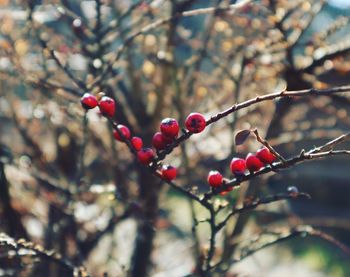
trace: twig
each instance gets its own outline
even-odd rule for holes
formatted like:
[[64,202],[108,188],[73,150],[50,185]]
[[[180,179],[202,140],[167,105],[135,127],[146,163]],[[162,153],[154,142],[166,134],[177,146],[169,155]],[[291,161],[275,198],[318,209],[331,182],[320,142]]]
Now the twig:
[[84,82],[76,77],[75,77],[73,73],[68,66],[63,64],[58,57],[55,51],[56,50],[54,50],[50,48],[45,40],[40,38],[39,34],[37,37],[43,49],[47,49],[51,57],[56,63],[61,70],[66,74],[73,83],[81,89],[85,91],[89,90],[88,89]]
[[45,249],[41,246],[27,241],[23,239],[15,240],[6,234],[1,232],[0,237],[0,247],[5,246],[17,251],[21,249],[26,249],[31,251],[37,256],[42,259],[46,259],[59,265],[67,269],[72,272],[72,276],[76,276],[87,277],[88,274],[86,270],[83,266],[76,266],[69,261],[64,258],[59,254]]
[[92,238],[79,242],[78,242],[80,250],[81,250],[84,257],[88,257],[88,256],[94,248],[100,241],[102,237],[103,237],[107,234],[113,232],[117,224],[120,223],[126,219],[129,218],[131,211],[130,207],[124,211],[120,216],[113,216],[109,221],[106,227],[103,229],[96,232]]
[[[285,97],[294,97],[317,96],[323,96],[330,95],[338,93],[350,93],[350,86],[342,86],[333,88],[320,90],[312,88],[311,89],[292,91],[284,91],[264,95],[256,97],[238,104],[236,104],[225,110],[213,116],[205,122],[207,126],[218,121],[223,118],[230,114],[242,109],[259,103],[264,101],[268,101]],[[173,149],[186,140],[190,138],[194,134],[186,130],[185,130],[183,135],[178,138],[164,150],[159,153],[156,161],[163,160],[167,155],[171,153]]]
[[258,131],[258,129],[254,129],[253,132],[256,137],[257,141],[258,141],[269,149],[282,163],[285,163],[286,161],[273,147],[269,144],[267,140],[263,139],[260,135]]
[[[147,167],[151,173],[161,179],[168,184],[173,188],[178,191],[192,199],[204,206],[208,208],[210,207],[210,204],[205,200],[201,200],[199,197],[192,193],[179,186],[175,183],[171,181],[164,180],[162,177],[161,173],[157,171],[153,161],[153,164],[147,166]],[[109,123],[113,126],[114,130],[116,130],[123,141],[128,147],[131,153],[135,155],[137,154],[136,150],[133,147],[128,139],[126,139],[122,132],[117,128],[117,123],[110,119],[109,118]]]
[[150,24],[143,27],[139,30],[133,33],[126,38],[124,42],[116,51],[115,55],[98,77],[89,84],[87,88],[92,89],[98,83],[106,77],[112,70],[114,65],[119,59],[124,51],[135,38],[142,34],[146,33],[159,27],[167,23],[175,20],[182,17],[196,16],[211,13],[217,13],[234,12],[239,10],[247,5],[252,0],[244,0],[237,4],[232,4],[225,8],[218,7],[214,8],[213,7],[209,8],[205,8],[188,11],[182,12],[169,17],[160,19]]
[[32,15],[33,13],[34,6],[30,5],[29,6],[28,21],[30,22],[33,29],[36,37],[38,41],[39,41],[42,48],[44,51],[46,49],[49,53],[51,57],[62,70],[69,78],[72,82],[80,88],[86,91],[88,89],[87,88],[84,82],[75,77],[73,73],[71,71],[67,66],[61,63],[54,50],[50,48],[45,40],[41,38],[36,27],[35,26],[34,20]]
[[301,197],[309,199],[311,198],[309,194],[302,192],[300,192],[296,194],[295,195],[290,193],[284,193],[272,195],[262,198],[255,199],[255,200],[248,204],[245,204],[243,207],[239,208],[233,208],[232,210],[225,218],[221,223],[219,223],[217,227],[219,230],[225,226],[227,222],[230,218],[238,213],[240,213],[249,210],[254,209],[259,206],[263,204],[267,204],[284,200],[300,198]]
[[[330,235],[321,231],[317,230],[310,226],[297,226],[285,232],[281,232],[283,233],[278,234],[277,238],[269,242],[247,250],[238,259],[234,259],[228,264],[226,268],[218,270],[220,272],[226,272],[231,266],[231,265],[241,261],[250,256],[261,250],[285,241],[297,237],[304,237],[308,235],[313,236],[319,237],[323,239],[328,241],[336,246],[340,249],[346,254],[350,255],[350,248],[345,245]],[[215,268],[221,265],[224,261],[221,261],[212,267]]]
[[284,162],[277,162],[265,167],[259,171],[235,178],[222,185],[222,186],[213,191],[209,192],[204,195],[204,199],[209,199],[213,196],[221,192],[226,190],[230,187],[235,187],[239,185],[243,182],[250,180],[256,177],[270,172],[274,172],[283,169],[288,168],[298,163],[302,162],[306,160],[310,160],[318,158],[324,158],[329,156],[340,155],[346,155],[350,154],[350,150],[336,150],[322,151],[323,147],[333,147],[338,144],[345,141],[350,140],[350,133],[341,136],[329,142],[324,145],[311,150],[307,152],[303,149],[298,156],[288,159]]
[[207,276],[211,269],[212,268],[211,263],[212,260],[215,252],[216,244],[216,235],[219,230],[215,222],[216,214],[213,208],[211,209],[210,210],[210,216],[209,221],[210,227],[210,231],[209,248],[207,256],[205,262],[205,267],[203,273],[204,275],[202,276]]
[[83,140],[80,146],[78,165],[77,169],[76,178],[76,184],[79,186],[81,179],[84,176],[85,172],[84,156],[86,147],[88,142],[88,120],[87,113],[88,111],[86,110],[83,117],[83,125],[82,123],[83,131]]
[[136,8],[145,2],[144,0],[140,0],[135,3],[130,5],[130,7],[121,15],[115,20],[112,20],[105,28],[101,29],[101,36],[106,36],[109,32],[113,30],[113,29],[118,30],[118,28],[124,19],[130,15]]

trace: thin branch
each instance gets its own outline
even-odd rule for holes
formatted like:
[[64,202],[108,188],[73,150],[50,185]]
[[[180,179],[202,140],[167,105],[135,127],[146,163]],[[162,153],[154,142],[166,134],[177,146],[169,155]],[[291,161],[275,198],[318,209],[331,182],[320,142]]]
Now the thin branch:
[[157,20],[154,22],[143,27],[139,30],[133,33],[126,38],[123,44],[119,46],[119,47],[116,51],[115,55],[107,65],[98,77],[93,80],[88,86],[90,89],[94,87],[109,74],[112,70],[114,65],[119,59],[124,51],[134,39],[140,35],[144,34],[172,21],[177,20],[178,18],[194,16],[207,14],[214,13],[233,13],[243,8],[248,4],[252,2],[252,0],[244,0],[237,4],[232,4],[225,8],[219,7],[214,8],[214,7],[198,9],[177,13],[175,15]]
[[118,28],[124,19],[130,15],[137,7],[145,3],[145,1],[144,0],[140,0],[135,3],[130,5],[130,7],[122,14],[116,19],[111,21],[110,22],[107,26],[101,29],[101,36],[105,36],[111,31],[114,29],[114,30],[118,30]]
[[79,276],[83,277],[88,276],[86,269],[82,266],[76,266],[69,261],[64,258],[59,254],[45,249],[41,246],[27,241],[23,239],[15,240],[6,234],[1,232],[0,237],[0,247],[5,246],[17,251],[21,249],[26,249],[33,252],[37,256],[42,259],[45,259],[55,263],[67,269],[72,272],[72,276]]
[[262,198],[255,199],[255,200],[250,203],[244,205],[243,207],[239,208],[233,208],[232,210],[221,223],[219,223],[217,227],[219,230],[224,227],[229,219],[233,216],[239,213],[254,209],[263,204],[268,204],[280,201],[289,199],[304,198],[310,199],[311,198],[309,194],[302,192],[300,192],[295,194],[291,193],[284,193],[272,195]]
[[[288,91],[284,90],[279,92],[268,94],[262,96],[258,96],[254,98],[238,104],[236,104],[225,110],[213,116],[205,122],[207,126],[218,121],[223,118],[230,114],[242,109],[259,103],[264,101],[268,101],[281,98],[288,97],[294,97],[317,96],[328,96],[333,94],[342,93],[350,93],[350,86],[342,86],[338,87],[320,90],[314,88],[302,90],[292,91]],[[156,161],[163,160],[166,156],[172,152],[174,148],[178,146],[178,145],[191,137],[194,134],[186,130],[183,131],[185,132],[164,150],[159,153]]]
[[68,66],[63,64],[57,56],[56,52],[48,46],[47,42],[43,39],[41,37],[38,30],[35,25],[33,15],[32,17],[34,10],[34,6],[30,5],[29,6],[28,21],[29,21],[34,31],[36,37],[40,44],[43,50],[47,50],[51,57],[62,71],[63,71],[76,86],[86,91],[88,89],[87,88],[84,82],[77,78],[73,74]]
[[69,78],[76,86],[85,91],[89,90],[88,89],[84,82],[76,77],[68,66],[62,63],[56,53],[56,51],[50,48],[45,40],[40,38],[39,34],[37,37],[37,38],[39,41],[42,48],[47,50],[52,58],[58,66]]
[[350,49],[350,39],[347,39],[325,47],[321,47],[316,50],[312,58],[313,58],[311,62],[300,69],[304,72],[308,72],[312,71],[315,67],[322,65],[326,60],[330,60],[335,58],[346,54],[349,53]]
[[[217,271],[226,272],[231,266],[231,265],[241,261],[257,252],[266,248],[288,240],[293,238],[300,237],[304,237],[309,235],[319,237],[323,239],[328,241],[340,249],[349,256],[350,254],[350,250],[347,246],[330,235],[321,231],[317,230],[310,226],[297,226],[285,232],[281,232],[283,233],[278,234],[277,238],[271,241],[253,248],[246,250],[238,259],[234,259],[228,264],[226,268],[223,268]],[[212,267],[215,268],[221,265],[224,261],[221,261]]]
[[[160,172],[156,170],[156,164],[153,162],[152,164],[147,166],[147,167],[151,173],[161,179],[168,184],[173,188],[183,194],[194,200],[209,209],[211,208],[211,205],[205,200],[200,199],[200,198],[191,192],[186,190],[175,183],[171,181],[165,180],[162,177],[162,176]],[[118,133],[122,140],[128,147],[131,153],[135,155],[136,157],[137,153],[136,151],[133,147],[130,142],[117,127],[117,123],[110,119],[109,118],[109,122],[112,126]]]
[[114,231],[116,225],[120,223],[126,219],[130,218],[131,208],[127,208],[120,216],[113,216],[109,221],[106,227],[103,229],[95,233],[93,237],[80,242],[78,242],[80,250],[81,250],[83,255],[87,257],[105,235]]
[[347,133],[321,146],[308,151],[302,150],[300,154],[292,158],[288,159],[284,162],[277,162],[265,167],[258,171],[232,179],[227,182],[220,187],[212,191],[205,194],[203,199],[209,199],[213,196],[221,192],[226,190],[231,187],[235,187],[240,185],[241,183],[252,179],[258,176],[271,172],[275,172],[281,169],[285,169],[295,165],[301,162],[318,158],[323,158],[331,156],[340,155],[350,155],[350,150],[333,150],[323,151],[324,148],[332,148],[338,144],[342,142],[350,140],[350,133]]
[[257,141],[258,141],[265,146],[283,163],[287,162],[286,161],[273,147],[269,144],[267,140],[263,139],[260,135],[258,131],[258,129],[254,129],[253,132],[256,137]]
[[87,111],[86,109],[83,118],[83,125],[82,123],[83,131],[83,139],[81,144],[79,148],[79,156],[77,169],[76,178],[76,184],[79,186],[81,179],[84,176],[85,172],[85,166],[84,159],[86,148],[88,141],[88,122]]
[[211,264],[215,251],[216,245],[216,235],[219,230],[216,225],[215,220],[216,214],[213,208],[211,209],[210,210],[210,216],[209,221],[210,227],[210,231],[209,248],[207,256],[205,262],[204,276],[207,276],[212,267]]
[[29,77],[26,77],[25,81],[29,83],[30,85],[39,87],[47,89],[63,90],[69,93],[74,96],[79,97],[81,97],[83,94],[84,93],[76,89],[62,85],[57,81],[53,80],[47,80],[40,78],[31,76],[27,76]]

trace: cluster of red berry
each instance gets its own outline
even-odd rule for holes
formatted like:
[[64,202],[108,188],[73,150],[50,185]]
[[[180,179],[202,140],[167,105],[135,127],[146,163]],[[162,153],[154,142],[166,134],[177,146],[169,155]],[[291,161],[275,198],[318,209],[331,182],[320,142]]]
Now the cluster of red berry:
[[[143,142],[141,138],[136,136],[131,137],[131,133],[128,127],[119,123],[113,132],[114,138],[119,141],[129,140],[132,146],[137,153],[137,157],[139,162],[145,165],[150,164],[154,159],[156,155],[152,148],[143,147]],[[158,151],[164,150],[169,145],[177,138],[180,128],[176,119],[170,118],[166,118],[161,121],[160,128],[160,132],[155,133],[152,139],[152,146]],[[102,115],[109,117],[113,117],[115,112],[115,101],[111,98],[107,96],[103,96],[99,99],[95,96],[89,93],[85,93],[81,99],[82,106],[87,110],[94,108],[98,106]],[[187,130],[192,133],[200,133],[206,128],[206,121],[203,115],[199,113],[192,113],[185,119],[185,125]],[[170,165],[163,165],[160,170],[163,179],[170,181],[176,178],[177,174],[177,169]]]
[[[256,154],[249,153],[245,159],[239,158],[234,157],[231,161],[230,166],[231,172],[237,177],[245,175],[246,171],[255,172],[259,170],[267,164],[271,164],[276,158],[276,157],[267,147],[263,147],[256,152]],[[215,188],[220,187],[224,183],[224,179],[222,175],[219,171],[210,171],[208,175],[207,181],[210,186]],[[222,194],[224,194],[233,189],[231,187]]]
[[89,93],[86,93],[82,96],[81,101],[81,105],[87,110],[95,108],[97,106],[99,106],[100,111],[102,115],[110,117],[114,116],[115,112],[115,101],[111,98],[107,96],[102,95],[104,96],[97,98],[96,96]]

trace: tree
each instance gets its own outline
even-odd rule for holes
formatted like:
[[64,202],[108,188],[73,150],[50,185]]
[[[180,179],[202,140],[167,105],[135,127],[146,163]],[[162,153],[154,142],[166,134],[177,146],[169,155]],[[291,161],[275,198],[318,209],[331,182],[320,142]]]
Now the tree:
[[[284,175],[284,169],[303,167],[305,161],[336,156],[347,164],[349,152],[348,114],[350,85],[333,77],[349,73],[347,57],[350,41],[332,36],[348,24],[347,17],[339,17],[321,32],[310,34],[311,25],[327,3],[322,1],[242,1],[234,5],[227,1],[141,1],[61,1],[57,3],[30,1],[22,9],[23,19],[15,21],[11,16],[2,18],[1,83],[4,109],[2,113],[4,133],[1,164],[2,230],[1,245],[6,254],[1,265],[13,276],[21,272],[38,276],[97,275],[101,270],[113,275],[145,276],[157,270],[157,264],[152,264],[156,235],[163,231],[169,239],[176,236],[192,241],[192,272],[185,273],[201,276],[221,275],[241,260],[266,247],[294,237],[312,235],[325,239],[347,252],[347,246],[328,234],[306,224],[285,224],[281,230],[273,231],[261,225],[258,239],[251,240],[243,235],[245,231],[251,232],[248,223],[255,208],[288,199],[310,198],[308,193],[300,191],[294,186],[269,192],[268,181],[271,174]],[[114,256],[116,245],[113,236],[125,222],[135,222],[135,232],[129,227],[133,253]],[[93,252],[105,238],[109,238],[108,260],[115,261],[112,271],[105,260],[103,269],[94,266]],[[262,146],[271,160],[252,156],[241,171],[232,165],[231,158],[243,158],[250,152],[255,153]],[[153,137],[162,121],[166,128],[177,128],[164,117],[176,120],[182,128],[179,135],[166,138],[162,129],[155,144]],[[190,213],[192,228],[181,227],[170,216],[178,210],[183,217]],[[155,156],[148,150],[140,150],[131,139],[141,137],[144,147],[156,146]],[[205,131],[197,133],[196,125],[201,119],[201,114],[205,120]],[[187,116],[193,112],[200,113],[192,123]],[[315,110],[322,111],[327,116],[319,118]],[[207,183],[208,172],[215,180]],[[174,179],[174,166],[178,176]]]

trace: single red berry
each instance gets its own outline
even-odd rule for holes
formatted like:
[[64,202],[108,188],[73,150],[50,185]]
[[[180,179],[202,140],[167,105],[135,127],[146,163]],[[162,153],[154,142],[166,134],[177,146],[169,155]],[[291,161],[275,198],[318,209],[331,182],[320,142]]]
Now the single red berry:
[[129,139],[131,135],[129,128],[124,125],[120,124],[118,124],[117,127],[119,130],[123,135],[123,137],[120,136],[118,131],[117,130],[113,130],[113,135],[115,139],[119,141],[123,141],[125,139]]
[[143,142],[141,138],[139,137],[135,137],[137,136],[131,138],[131,143],[135,150],[137,151],[141,150],[141,149],[143,146]]
[[98,104],[97,98],[93,95],[89,93],[84,93],[84,94],[81,98],[81,104],[86,110],[95,108]]
[[162,134],[164,140],[166,144],[167,145],[171,144],[174,140],[175,139],[177,138],[175,137],[169,137]]
[[238,158],[233,158],[231,161],[230,166],[231,172],[236,175],[244,175],[244,173],[247,167],[246,166],[246,161],[244,159]]
[[150,148],[142,148],[141,150],[137,152],[137,155],[139,162],[145,165],[149,164],[153,159],[155,156],[154,151]]
[[249,171],[253,172],[257,171],[262,167],[265,165],[253,154],[249,153],[246,158],[246,165]]
[[113,117],[115,112],[115,101],[111,98],[107,96],[103,96],[99,102],[99,107],[101,112],[104,116]]
[[174,167],[170,165],[163,165],[161,171],[163,179],[168,180],[166,181],[171,181],[175,179],[177,175],[177,171],[176,167]]
[[203,115],[199,113],[193,113],[189,114],[185,121],[185,125],[187,129],[188,130],[193,133],[199,133],[203,131],[205,129],[206,125],[206,121]]
[[266,147],[262,147],[264,148],[259,149],[256,153],[257,158],[261,161],[266,164],[271,164],[276,158],[274,154],[270,152],[270,150]]
[[152,140],[152,144],[155,149],[160,150],[164,149],[168,143],[169,140],[160,132],[156,132],[153,137]]
[[162,120],[160,126],[160,130],[163,135],[167,137],[173,138],[177,136],[179,132],[179,125],[176,119],[170,118],[166,118]]
[[220,172],[216,171],[210,171],[208,175],[207,180],[210,186],[213,187],[217,187],[221,185],[222,185],[223,177]]

